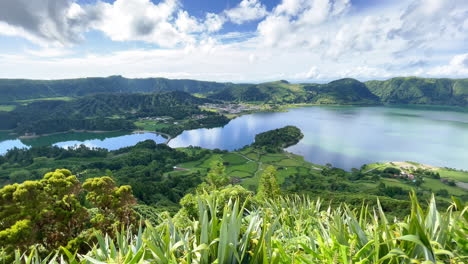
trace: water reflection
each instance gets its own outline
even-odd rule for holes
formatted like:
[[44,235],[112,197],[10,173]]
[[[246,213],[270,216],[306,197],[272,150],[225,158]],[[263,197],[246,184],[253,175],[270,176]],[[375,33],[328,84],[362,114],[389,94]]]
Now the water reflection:
[[[132,146],[142,141],[150,139],[158,143],[162,143],[167,140],[163,137],[153,133],[134,134],[126,135],[119,132],[118,134],[114,133],[104,133],[100,134],[84,133],[75,133],[63,134],[32,139],[28,139],[23,141],[18,139],[14,140],[6,140],[0,142],[0,155],[5,154],[10,149],[15,148],[28,148],[32,146],[42,146],[53,145],[65,148],[72,147],[83,144],[88,147],[95,148],[105,148],[109,150],[114,150],[125,147]],[[74,138],[78,140],[60,141],[64,139]]]
[[[388,107],[321,107],[291,108],[289,112],[261,113],[243,116],[233,120],[223,128],[199,129],[184,132],[170,142],[170,147],[185,147],[190,145],[213,149],[235,150],[252,143],[256,134],[288,125],[295,125],[303,131],[305,137],[295,146],[289,147],[288,151],[304,156],[306,160],[319,164],[331,163],[335,166],[346,169],[357,168],[366,163],[392,161],[413,161],[440,166],[446,166],[461,169],[468,169],[468,112],[451,112],[446,110]],[[21,147],[39,144],[66,146],[83,143],[112,150],[132,145],[147,139],[152,139],[159,143],[164,142],[163,138],[154,134],[148,133],[139,135],[108,134],[96,136],[87,135],[83,138],[76,138],[75,134],[67,138],[54,137],[28,141],[6,140],[0,142],[0,153],[14,146]]]

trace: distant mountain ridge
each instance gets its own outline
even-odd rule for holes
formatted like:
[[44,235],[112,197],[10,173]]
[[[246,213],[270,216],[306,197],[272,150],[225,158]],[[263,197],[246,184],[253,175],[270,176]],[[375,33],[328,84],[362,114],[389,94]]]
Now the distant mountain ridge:
[[230,83],[222,83],[181,79],[177,80],[162,78],[131,79],[120,76],[105,77],[53,80],[4,79],[0,79],[0,102],[9,102],[17,100],[56,97],[74,97],[90,95],[101,93],[152,93],[174,91],[182,91],[190,93],[206,93],[220,90],[230,86],[235,85]]
[[270,103],[303,103],[326,104],[380,104],[379,98],[375,95],[362,83],[353,79],[348,78],[334,81],[327,84],[293,84],[283,81],[272,82],[255,85],[244,85],[227,88],[221,91],[208,96],[209,98],[214,99],[230,101],[262,101]]
[[449,79],[445,78],[441,79],[410,77],[398,77],[383,81],[369,81],[365,83],[369,90],[379,97],[382,102],[393,104],[418,104],[441,105],[447,105],[468,106],[468,79]]
[[61,80],[0,79],[0,103],[11,103],[18,100],[57,97],[79,97],[103,93],[119,94],[138,93],[154,93],[176,91],[182,91],[193,94],[202,94],[212,99],[228,101],[249,102],[284,103],[342,104],[416,104],[468,106],[468,79],[462,79],[403,77],[398,77],[383,81],[372,81],[362,82],[349,78],[341,79],[325,84],[306,83],[294,84],[284,80],[255,84],[240,84],[204,81],[190,80],[177,80],[162,78],[130,79],[119,76],[111,76],[104,78],[88,78]]

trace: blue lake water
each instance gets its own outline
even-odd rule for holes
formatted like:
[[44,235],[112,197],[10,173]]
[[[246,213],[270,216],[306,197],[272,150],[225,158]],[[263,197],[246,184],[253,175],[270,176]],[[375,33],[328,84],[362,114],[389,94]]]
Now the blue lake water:
[[[366,163],[390,161],[414,161],[439,166],[445,166],[460,169],[468,169],[468,113],[435,109],[412,107],[401,107],[311,106],[313,107],[293,108],[287,112],[257,113],[236,118],[222,128],[187,130],[169,143],[170,147],[200,146],[205,148],[235,150],[253,142],[255,135],[265,131],[289,125],[298,126],[305,136],[298,144],[286,150],[304,156],[306,160],[319,164],[330,163],[337,167],[346,169],[357,168]],[[111,150],[133,145],[140,141],[152,139],[159,143],[166,141],[163,137],[151,133],[127,135],[116,133],[95,134],[85,133],[76,133],[50,136],[27,140],[0,138],[0,154],[12,147],[24,147],[38,145],[55,145],[64,147],[79,144],[83,144],[93,147],[102,147]]]

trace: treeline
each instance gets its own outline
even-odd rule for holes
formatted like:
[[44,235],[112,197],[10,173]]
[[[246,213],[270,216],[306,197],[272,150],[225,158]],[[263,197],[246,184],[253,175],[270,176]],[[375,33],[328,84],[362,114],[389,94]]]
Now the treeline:
[[35,147],[28,149],[11,149],[4,155],[0,157],[0,185],[31,180],[40,179],[44,173],[58,167],[65,167],[77,173],[83,179],[105,175],[112,175],[118,184],[131,185],[135,195],[142,203],[159,207],[172,211],[177,209],[179,200],[202,181],[202,175],[196,173],[189,176],[163,176],[167,172],[172,171],[174,166],[180,163],[197,160],[213,152],[212,150],[207,150],[196,147],[187,148],[189,152],[173,149],[163,144],[156,144],[153,140],[148,140],[131,147],[124,148],[114,151],[108,151],[104,149],[92,149],[83,145],[73,148],[64,149],[55,146]]
[[128,79],[121,76],[113,76],[105,78],[89,78],[56,80],[36,80],[14,79],[0,79],[0,102],[11,102],[17,100],[44,98],[53,97],[78,97],[97,94],[98,93],[155,93],[173,91],[182,91],[190,93],[205,93],[217,91],[233,85],[229,83],[221,83],[190,80],[172,80],[164,78]]
[[121,119],[100,118],[82,119],[56,118],[58,119],[49,119],[34,121],[25,122],[18,126],[15,130],[16,133],[21,134],[33,133],[40,134],[44,134],[62,132],[66,132],[72,130],[102,131],[129,130],[136,129],[136,127],[133,122],[127,120]]
[[179,125],[170,126],[168,127],[163,127],[157,131],[168,134],[174,137],[182,133],[183,131],[188,130],[200,128],[208,128],[221,127],[229,123],[230,119],[223,115],[213,115],[213,114],[206,117],[196,120],[190,120]]

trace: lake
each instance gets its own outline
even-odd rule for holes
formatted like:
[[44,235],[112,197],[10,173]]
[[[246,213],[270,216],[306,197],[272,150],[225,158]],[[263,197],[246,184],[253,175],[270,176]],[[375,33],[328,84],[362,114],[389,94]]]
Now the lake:
[[[358,168],[364,163],[392,161],[412,161],[439,166],[468,170],[468,113],[436,108],[406,107],[386,107],[382,106],[368,107],[344,106],[310,106],[312,107],[293,108],[286,112],[258,113],[242,116],[233,120],[223,128],[187,130],[169,143],[170,147],[200,146],[204,148],[234,150],[253,142],[255,134],[289,125],[297,126],[303,131],[304,137],[297,145],[287,148],[288,151],[304,156],[306,160],[318,164],[330,163],[344,169]],[[89,138],[72,138],[82,134],[64,135],[70,138],[59,140],[56,135],[46,140],[47,137],[20,141],[16,139],[0,141],[0,154],[13,146],[28,146],[45,144],[63,146],[70,146],[81,142],[88,146],[103,147],[112,150],[135,144],[141,140],[152,139],[159,143],[164,142],[164,138],[151,133],[129,135],[107,134],[85,135]]]

